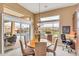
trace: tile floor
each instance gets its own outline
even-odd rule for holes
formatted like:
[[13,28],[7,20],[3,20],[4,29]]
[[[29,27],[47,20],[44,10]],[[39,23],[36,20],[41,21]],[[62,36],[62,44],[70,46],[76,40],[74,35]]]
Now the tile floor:
[[[67,52],[67,50],[62,50],[62,46],[57,46],[56,52],[56,56],[75,56],[75,53],[74,52],[70,53]],[[22,56],[21,50],[22,49],[19,48],[15,49],[4,54],[0,54],[2,56]],[[47,56],[53,56],[53,54],[51,53],[47,53]]]
[[[56,51],[56,56],[75,56],[75,53],[74,52],[68,53],[67,49],[63,50],[62,51],[62,46],[60,45],[58,45]],[[16,49],[15,49],[5,53],[6,54],[0,54],[2,56],[22,56],[21,50],[22,49],[18,48]],[[53,53],[47,53],[47,56],[53,56]],[[43,42],[43,41],[46,42],[47,42],[47,41],[43,39],[43,40],[40,41]],[[49,45],[50,45],[50,43],[46,44]],[[50,48],[54,48],[52,47],[54,46],[50,47]]]

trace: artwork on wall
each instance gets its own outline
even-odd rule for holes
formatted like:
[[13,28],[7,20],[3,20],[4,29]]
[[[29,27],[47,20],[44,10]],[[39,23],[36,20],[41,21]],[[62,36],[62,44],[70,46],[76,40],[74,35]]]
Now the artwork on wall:
[[70,32],[70,26],[62,26],[62,33],[67,34],[71,33]]

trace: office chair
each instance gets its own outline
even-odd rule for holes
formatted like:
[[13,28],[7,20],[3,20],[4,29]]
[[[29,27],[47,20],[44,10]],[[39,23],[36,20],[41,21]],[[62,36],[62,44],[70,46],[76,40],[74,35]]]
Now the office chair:
[[64,51],[64,47],[68,49],[68,53],[69,52],[69,48],[67,48],[71,46],[69,45],[72,45],[72,41],[69,40],[67,41],[65,34],[61,34],[61,38],[62,42],[64,45],[63,44],[63,49]]

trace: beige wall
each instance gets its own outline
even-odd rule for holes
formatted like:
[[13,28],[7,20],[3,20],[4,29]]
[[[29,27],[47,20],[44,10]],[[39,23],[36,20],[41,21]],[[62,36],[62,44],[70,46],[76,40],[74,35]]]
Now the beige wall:
[[[61,27],[64,26],[71,26],[71,32],[73,29],[73,14],[75,13],[76,5],[74,6],[72,6],[58,9],[54,10],[53,10],[46,12],[40,14],[40,17],[44,17],[51,16],[60,15],[60,27],[62,29]],[[35,21],[38,22],[39,18],[39,14],[36,14],[35,17]],[[36,23],[35,22],[35,24],[36,24]]]

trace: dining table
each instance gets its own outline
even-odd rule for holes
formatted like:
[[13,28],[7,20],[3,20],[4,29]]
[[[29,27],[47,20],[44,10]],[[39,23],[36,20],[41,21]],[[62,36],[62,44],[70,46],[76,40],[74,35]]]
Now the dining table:
[[[27,44],[27,46],[31,48],[35,48],[36,44],[37,42],[38,44],[38,40],[30,40]],[[52,45],[53,43],[45,39],[41,39],[40,43],[41,42],[47,42],[47,47]]]
[[27,45],[29,47],[34,49],[35,55],[36,56],[45,56],[46,54],[46,48],[47,50],[46,46],[47,48],[47,43],[45,42],[40,42],[36,40],[32,40],[28,42]]
[[37,40],[32,40],[28,42],[27,45],[28,47],[35,48],[35,44],[39,41]]

